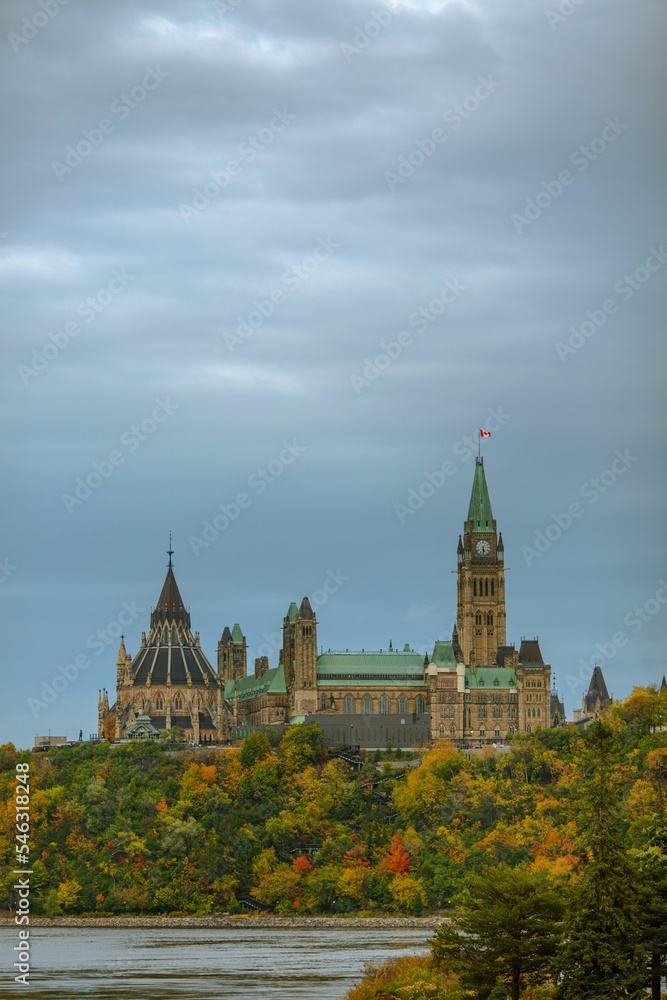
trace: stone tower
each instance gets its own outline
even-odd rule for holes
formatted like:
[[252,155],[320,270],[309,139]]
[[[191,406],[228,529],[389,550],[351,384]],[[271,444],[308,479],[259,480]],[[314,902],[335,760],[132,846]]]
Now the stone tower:
[[284,667],[286,687],[289,699],[290,718],[299,717],[317,711],[316,677],[317,673],[317,621],[308,598],[304,597],[298,609],[295,601],[291,603],[283,624],[283,644],[280,660]]
[[242,632],[239,624],[235,623],[231,631],[225,625],[217,650],[217,672],[223,683],[229,680],[237,681],[247,675],[247,652],[246,639]]
[[504,571],[504,547],[501,534],[497,533],[496,522],[493,518],[482,458],[476,459],[472,492],[463,537],[459,536],[457,555],[457,634],[464,660],[470,667],[495,664],[498,648],[506,644],[506,624]]

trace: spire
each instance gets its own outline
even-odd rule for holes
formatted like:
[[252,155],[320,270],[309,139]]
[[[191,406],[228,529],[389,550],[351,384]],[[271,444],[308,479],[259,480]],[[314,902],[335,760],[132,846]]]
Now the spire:
[[169,548],[167,551],[169,558],[168,567],[170,570],[173,566],[172,559],[173,553],[174,555],[173,548],[173,538],[171,530],[169,536]]
[[170,557],[170,563],[162,590],[156,606],[151,613],[151,628],[159,624],[170,623],[184,624],[189,630],[190,626],[190,616],[182,600],[174,575]]
[[244,640],[243,634],[241,629],[239,623],[234,623],[231,634],[231,641],[236,644],[241,644]]
[[483,458],[475,459],[475,471],[467,521],[472,523],[471,527],[473,532],[490,532],[494,531],[493,518],[487,484],[484,471]]
[[308,597],[304,596],[299,609],[299,613],[302,619],[312,619],[314,616],[314,614]]
[[589,688],[584,700],[588,711],[593,711],[598,700],[602,708],[608,708],[611,704],[611,699],[609,695],[603,675],[601,667],[597,664],[594,668],[590,683]]

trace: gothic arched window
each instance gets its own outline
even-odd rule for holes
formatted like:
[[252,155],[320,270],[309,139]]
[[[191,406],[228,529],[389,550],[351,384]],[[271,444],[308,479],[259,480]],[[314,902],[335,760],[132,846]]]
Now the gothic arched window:
[[155,709],[158,711],[162,711],[164,707],[164,704],[162,696],[159,692],[155,699]]
[[325,711],[327,707],[327,698],[326,694],[322,694],[320,697],[320,710]]
[[380,714],[390,714],[390,700],[387,694],[383,694],[380,699]]
[[475,624],[477,625],[481,625],[482,623],[482,617],[481,613],[476,613],[475,618]]
[[408,705],[407,698],[403,695],[401,695],[398,700],[398,714],[407,714],[408,710]]
[[174,707],[177,711],[181,711],[183,708],[183,700],[180,692],[177,692],[174,701]]
[[368,715],[372,714],[372,701],[370,695],[364,695],[362,699],[362,714]]
[[355,705],[353,696],[351,694],[347,694],[344,699],[343,704],[343,708],[344,714],[355,714]]
[[491,580],[491,596],[494,596],[495,588],[494,582],[495,581]]
[[490,613],[486,615],[486,622],[487,626],[492,626],[493,624],[493,615],[494,614]]
[[473,582],[473,596],[477,596],[477,582],[475,579]]
[[425,705],[423,696],[421,694],[416,697],[415,702],[415,713],[420,714],[424,713],[425,709]]

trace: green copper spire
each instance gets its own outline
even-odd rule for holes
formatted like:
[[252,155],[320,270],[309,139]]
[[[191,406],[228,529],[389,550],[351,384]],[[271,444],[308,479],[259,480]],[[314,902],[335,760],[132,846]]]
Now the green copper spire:
[[243,643],[243,635],[239,624],[235,623],[232,630],[231,634],[231,638],[232,642],[237,643]]
[[476,461],[474,479],[468,513],[468,522],[472,521],[472,532],[493,532],[493,518],[487,484],[484,471],[483,458],[479,457]]

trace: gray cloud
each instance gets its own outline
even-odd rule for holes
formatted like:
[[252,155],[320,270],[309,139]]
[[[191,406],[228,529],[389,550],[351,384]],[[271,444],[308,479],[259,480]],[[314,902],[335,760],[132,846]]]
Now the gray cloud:
[[[132,599],[148,610],[127,633],[132,652],[163,580],[167,531],[175,530],[177,576],[210,658],[223,625],[239,619],[253,648],[278,627],[289,601],[319,587],[330,569],[350,577],[319,613],[324,647],[377,647],[407,641],[420,648],[450,629],[455,612],[455,544],[467,508],[473,461],[458,458],[456,474],[403,525],[392,509],[499,406],[512,416],[484,448],[494,511],[507,543],[509,636],[538,635],[571,710],[581,693],[565,681],[619,628],[630,638],[602,668],[616,696],[662,676],[666,615],[657,614],[634,634],[623,618],[653,595],[664,572],[664,339],[658,326],[667,273],[659,269],[627,299],[613,287],[667,240],[664,217],[663,9],[648,0],[632,6],[588,0],[552,30],[545,14],[554,3],[410,3],[353,57],[343,51],[381,8],[352,0],[334,5],[244,1],[221,15],[213,3],[127,2],[92,7],[70,0],[25,45],[7,37],[40,10],[39,4],[4,5],[0,15],[5,146],[0,271],[5,308],[2,414],[6,425],[3,557],[18,567],[3,581],[5,677],[3,737],[27,745],[36,729],[94,731],[96,688],[114,685],[115,648],[110,647],[35,721],[25,701]],[[307,450],[209,547],[195,555],[187,539],[294,438]],[[530,566],[520,551],[627,447],[639,460]],[[69,514],[61,496],[119,447],[124,461]],[[357,393],[350,379],[404,330],[413,340],[383,373]],[[563,363],[555,348],[612,296],[619,309]],[[568,168],[574,179],[518,234],[511,219]],[[467,289],[420,333],[409,318],[436,296],[448,278]],[[285,299],[233,353],[225,339],[276,289]],[[436,128],[447,136],[393,192],[385,180]],[[167,396],[178,408],[133,450],[121,438]],[[234,160],[240,168],[189,222],[180,209]],[[296,288],[283,279],[327,237],[340,245]],[[608,117],[628,126],[581,170],[576,151],[601,135]],[[92,134],[106,117],[113,127],[68,173],[51,166]],[[115,268],[133,278],[87,323],[85,302],[108,288]],[[38,372],[20,374],[70,323],[81,328]],[[153,90],[135,91],[151,68],[165,75]],[[471,111],[480,77],[498,82]],[[277,110],[296,117],[267,137]]]

